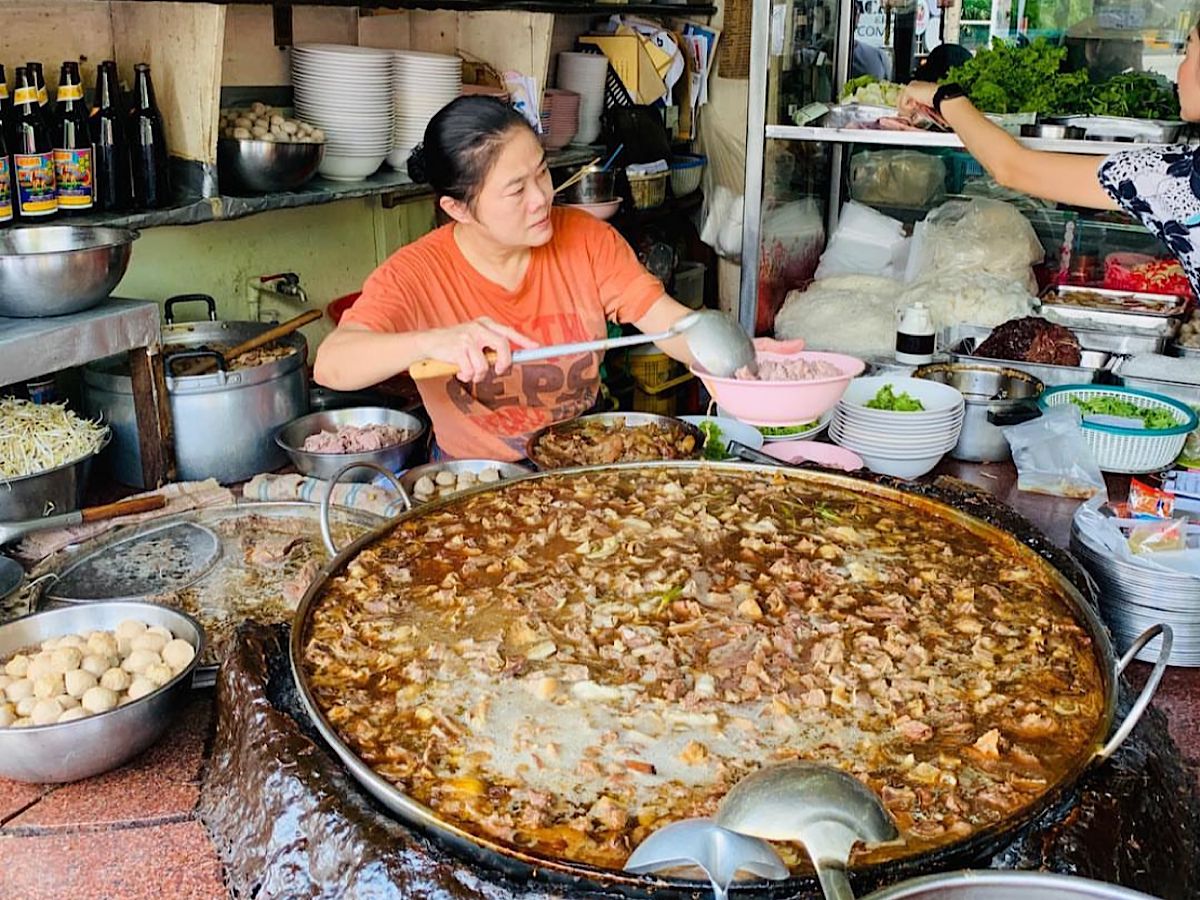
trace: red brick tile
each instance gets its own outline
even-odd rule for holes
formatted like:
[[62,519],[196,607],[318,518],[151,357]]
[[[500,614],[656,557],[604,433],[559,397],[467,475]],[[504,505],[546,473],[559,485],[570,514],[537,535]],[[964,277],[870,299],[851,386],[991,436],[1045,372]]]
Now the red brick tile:
[[0,779],[0,824],[31,804],[50,790],[52,786],[30,784]]
[[198,798],[200,773],[205,747],[212,721],[212,698],[208,693],[194,695],[185,711],[158,743],[126,766],[103,775],[62,786],[23,813],[5,823],[6,828],[45,828],[145,822],[189,815],[194,809]]
[[149,900],[228,900],[218,857],[201,825],[196,820],[165,825],[86,832],[61,832],[37,835],[0,835],[0,897],[28,900]]

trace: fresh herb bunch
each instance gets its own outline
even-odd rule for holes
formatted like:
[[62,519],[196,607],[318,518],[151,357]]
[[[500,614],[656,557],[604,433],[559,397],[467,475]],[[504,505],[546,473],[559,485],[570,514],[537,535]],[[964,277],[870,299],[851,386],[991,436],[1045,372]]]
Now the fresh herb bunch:
[[1072,112],[1085,115],[1127,117],[1147,119],[1178,120],[1181,114],[1175,86],[1160,74],[1140,72],[1127,72],[1115,76],[1099,84],[1089,86],[1079,100],[1078,106]]
[[865,404],[868,408],[888,411],[907,412],[924,411],[925,408],[920,400],[911,396],[907,392],[895,393],[893,385],[885,384],[879,390],[875,396]]
[[1062,73],[1060,69],[1067,52],[1065,48],[1057,47],[1040,38],[1022,48],[996,41],[990,49],[982,49],[971,59],[949,71],[946,81],[959,83],[967,92],[973,103],[984,112],[999,114],[1030,112],[1049,114],[1060,112],[1089,87],[1087,72]]
[[1107,415],[1125,418],[1141,419],[1146,430],[1161,430],[1175,427],[1179,424],[1171,411],[1160,407],[1148,408],[1139,407],[1131,402],[1118,397],[1108,396],[1098,396],[1085,400],[1072,396],[1072,403],[1081,408],[1085,415]]

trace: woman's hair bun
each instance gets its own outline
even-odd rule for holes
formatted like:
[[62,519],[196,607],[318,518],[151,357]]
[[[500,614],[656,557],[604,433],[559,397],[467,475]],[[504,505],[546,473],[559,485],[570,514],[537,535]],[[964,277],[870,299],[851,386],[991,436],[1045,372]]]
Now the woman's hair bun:
[[412,150],[406,164],[407,173],[412,181],[419,183],[428,183],[427,165],[424,142],[417,144]]

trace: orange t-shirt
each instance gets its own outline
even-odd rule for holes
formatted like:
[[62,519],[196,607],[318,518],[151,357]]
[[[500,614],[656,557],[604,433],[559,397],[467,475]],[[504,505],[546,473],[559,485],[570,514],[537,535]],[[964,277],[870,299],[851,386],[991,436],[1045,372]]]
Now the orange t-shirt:
[[[453,239],[453,225],[443,226],[396,252],[367,279],[361,295],[341,320],[381,332],[421,331],[460,324],[485,316],[516,329],[542,345],[604,338],[608,319],[627,324],[639,320],[664,293],[662,284],[642,267],[631,248],[612,227],[585,212],[555,207],[552,211],[553,237],[547,244],[532,249],[528,269],[520,286],[513,292],[485,278],[470,265]],[[540,427],[580,415],[593,405],[599,385],[599,352],[518,365],[502,377],[493,373],[477,384],[464,384],[455,377],[419,380],[417,384],[441,450],[451,458],[480,457],[513,461],[523,458],[526,438]]]

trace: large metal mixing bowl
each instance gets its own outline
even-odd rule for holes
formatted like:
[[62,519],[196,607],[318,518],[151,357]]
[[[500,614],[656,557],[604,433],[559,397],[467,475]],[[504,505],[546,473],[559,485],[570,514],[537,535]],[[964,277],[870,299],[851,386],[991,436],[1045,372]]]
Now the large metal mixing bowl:
[[323,158],[325,145],[321,143],[286,143],[257,140],[241,140],[222,138],[218,140],[218,170],[222,191],[230,189],[251,192],[272,192],[290,190],[300,187],[315,175]]
[[[291,421],[277,432],[275,441],[288,455],[300,473],[327,480],[349,463],[369,463],[381,466],[392,472],[400,471],[418,447],[426,431],[425,423],[411,414],[382,407],[356,407],[312,413]],[[362,426],[381,425],[404,429],[410,436],[403,442],[376,450],[354,453],[314,452],[302,450],[306,438],[324,431],[336,431],[339,426]],[[353,470],[344,477],[347,481],[370,482],[380,474],[370,469],[361,468]]]
[[94,452],[51,469],[8,480],[0,479],[0,521],[12,522],[71,512],[81,507],[93,460],[106,448],[111,439],[111,430],[107,430]]
[[4,660],[47,639],[97,630],[114,630],[122,620],[133,619],[164,627],[196,648],[196,656],[186,669],[153,693],[111,710],[66,723],[20,728],[0,728],[0,777],[31,783],[64,783],[97,775],[124,764],[156,742],[185,703],[192,686],[193,672],[203,653],[204,631],[193,618],[171,608],[143,602],[99,602],[36,613],[0,626],[0,658]]
[[125,273],[131,256],[132,243],[139,235],[135,230],[110,227],[71,226],[47,226],[10,229],[0,233],[0,316],[27,318],[66,315],[91,308],[109,297]]

